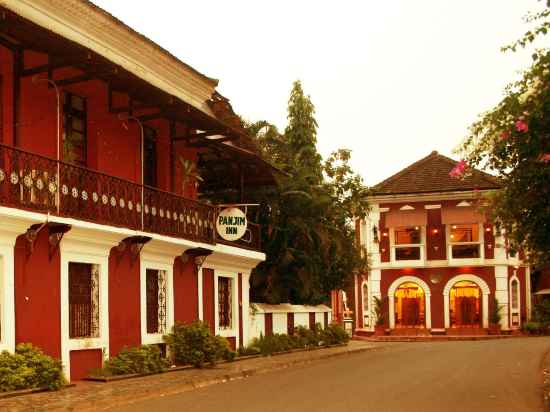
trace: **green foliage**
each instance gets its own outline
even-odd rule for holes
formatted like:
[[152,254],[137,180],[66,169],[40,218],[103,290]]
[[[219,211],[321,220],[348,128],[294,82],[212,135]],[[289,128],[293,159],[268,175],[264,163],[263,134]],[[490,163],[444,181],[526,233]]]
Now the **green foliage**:
[[342,326],[336,323],[331,323],[330,325],[320,331],[320,338],[322,345],[333,345],[345,343],[349,342],[350,337],[349,335]]
[[499,304],[499,303],[498,299],[494,298],[493,301],[491,308],[490,307],[489,322],[492,324],[499,324],[501,319],[502,319],[502,315],[501,312],[503,308],[503,305]]
[[385,323],[386,318],[385,320],[384,300],[383,300],[377,296],[374,296],[373,299],[374,302],[373,313],[376,319],[376,326],[383,326]]
[[207,324],[200,321],[196,321],[188,325],[178,324],[174,325],[171,333],[164,337],[176,364],[181,365],[191,364],[196,367],[201,367],[205,364],[213,365],[221,359],[228,360],[233,360],[236,354],[231,350],[227,339],[219,336],[213,336]]
[[545,328],[544,327],[541,323],[537,322],[527,322],[522,325],[522,331],[525,333],[532,335],[538,335],[544,333]]
[[155,345],[143,345],[139,347],[128,348],[123,349],[117,356],[113,357],[105,363],[103,370],[105,375],[141,374],[154,373],[158,373],[167,369],[169,365],[168,360],[163,357],[159,348]]
[[61,362],[46,355],[39,349],[30,344],[18,344],[14,354],[4,351],[0,355],[0,391],[4,392],[9,391],[25,389],[44,388],[51,390],[57,390],[66,384],[62,368]]
[[260,335],[260,337],[254,339],[251,345],[242,351],[246,354],[255,354],[259,353],[265,356],[280,352],[286,352],[295,349],[313,348],[321,346],[325,346],[346,343],[349,341],[349,336],[340,325],[334,323],[323,329],[318,323],[313,330],[302,326],[296,327],[293,335],[279,334],[274,334],[267,336]]
[[255,346],[247,346],[245,347],[240,347],[238,350],[238,356],[250,356],[259,355],[261,352],[259,348]]
[[550,325],[550,299],[545,299],[540,302],[534,305],[534,319],[542,325],[546,327]]
[[[504,189],[490,197],[490,209],[493,213],[493,220],[505,230],[512,250],[525,250],[531,263],[542,266],[550,262],[550,210],[550,162],[550,55],[548,47],[536,50],[533,54],[534,64],[524,72],[521,79],[512,83],[506,88],[504,98],[496,107],[484,114],[470,129],[470,134],[458,150],[471,167],[482,167],[496,173],[500,179]],[[550,25],[550,9],[545,10],[527,18],[529,23],[537,22],[538,26],[528,32],[517,42],[503,49],[516,51],[516,47],[526,47],[532,43],[540,36],[546,34]]]
[[280,179],[278,188],[256,193],[252,201],[262,204],[259,215],[259,223],[263,226],[262,241],[267,257],[253,272],[251,283],[252,300],[273,303],[317,304],[327,301],[331,290],[346,288],[354,272],[365,270],[367,263],[365,254],[355,245],[354,218],[365,216],[368,210],[366,199],[367,190],[363,184],[361,177],[354,173],[349,164],[351,154],[349,150],[342,149],[334,153],[323,162],[316,148],[317,123],[314,117],[315,109],[309,97],[305,96],[300,82],[295,82],[290,97],[288,111],[288,125],[282,135],[275,127],[264,121],[247,125],[248,131],[260,148],[266,159],[288,173],[288,177]]

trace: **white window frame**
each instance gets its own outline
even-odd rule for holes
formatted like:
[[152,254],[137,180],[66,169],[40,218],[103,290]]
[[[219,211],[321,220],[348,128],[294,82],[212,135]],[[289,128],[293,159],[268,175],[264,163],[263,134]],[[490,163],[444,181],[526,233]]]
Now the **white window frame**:
[[[519,329],[521,326],[521,283],[515,272],[514,275],[510,278],[509,283],[509,302],[510,320],[509,324],[512,329]],[[517,307],[515,310],[513,307],[514,300],[513,302],[512,286],[513,282],[517,282]],[[518,321],[519,319],[518,325],[513,325],[512,319],[515,313],[518,317]]]
[[[373,316],[371,306],[371,289],[368,280],[364,280],[361,285],[362,306],[363,318],[363,328],[368,329],[372,326],[372,322]],[[364,291],[365,285],[367,288],[367,294],[365,297]]]
[[[451,242],[451,230],[453,225],[459,225],[458,223],[454,224],[446,224],[446,240],[447,244],[448,258],[449,262],[464,264],[474,264],[479,262],[484,259],[484,226],[482,222],[473,222],[469,223],[462,223],[465,224],[478,224],[478,242]],[[479,258],[454,258],[452,252],[452,247],[456,245],[475,245],[477,244],[479,248]]]
[[[142,344],[159,344],[164,343],[163,336],[171,331],[174,324],[174,301],[173,278],[173,266],[167,263],[162,263],[148,258],[147,254],[143,253],[140,268],[140,304],[141,326],[141,336]],[[147,312],[146,279],[146,273],[147,269],[156,270],[165,272],[166,280],[166,329],[165,333],[147,333]]]
[[[62,240],[61,249],[61,359],[65,369],[65,374],[70,380],[70,352],[78,350],[87,350],[91,349],[102,350],[104,360],[109,358],[109,342],[108,289],[108,254],[81,253],[72,248],[65,250]],[[81,338],[69,338],[69,262],[91,264],[97,266],[99,277],[99,328],[97,337]]]
[[8,242],[0,244],[0,351],[6,350],[12,352],[15,350],[15,315],[14,282],[14,250],[15,238],[12,245]]
[[[238,316],[239,312],[238,299],[238,293],[237,289],[238,283],[238,274],[233,272],[220,271],[215,269],[214,272],[214,284],[215,316],[216,334],[226,337],[235,337],[238,346],[239,335],[238,330]],[[218,287],[218,277],[223,277],[231,279],[231,294],[232,292],[231,300],[232,304],[231,319],[231,328],[221,328],[219,324],[219,310]]]
[[[423,264],[425,257],[426,231],[426,226],[418,226],[420,230],[420,243],[416,244],[396,244],[396,237],[395,233],[396,229],[412,227],[413,229],[416,225],[414,226],[405,226],[398,228],[392,228],[389,230],[391,255],[390,254],[391,264],[398,266],[409,266],[412,264]],[[418,247],[420,250],[419,259],[401,260],[396,260],[396,249],[401,248],[407,248],[410,247]]]

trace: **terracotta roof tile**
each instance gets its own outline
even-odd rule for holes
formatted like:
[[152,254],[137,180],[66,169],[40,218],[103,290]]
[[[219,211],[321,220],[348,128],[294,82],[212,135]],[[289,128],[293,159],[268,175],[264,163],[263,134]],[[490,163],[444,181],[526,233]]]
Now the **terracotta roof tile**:
[[496,177],[475,169],[469,175],[462,179],[453,178],[449,176],[449,172],[459,163],[452,159],[433,151],[432,153],[407,167],[394,175],[372,187],[372,195],[385,195],[408,194],[441,192],[481,190],[486,189],[498,189],[500,186]]

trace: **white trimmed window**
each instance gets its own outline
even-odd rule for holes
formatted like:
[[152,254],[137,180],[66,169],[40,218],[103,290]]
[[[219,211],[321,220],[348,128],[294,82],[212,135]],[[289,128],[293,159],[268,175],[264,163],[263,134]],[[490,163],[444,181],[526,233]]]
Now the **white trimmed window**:
[[410,227],[399,227],[394,229],[393,247],[394,251],[394,260],[399,261],[403,261],[420,260],[422,256],[421,250],[422,244],[422,231],[420,226],[414,226]]
[[228,277],[220,276],[218,278],[218,324],[220,329],[232,329],[233,325],[233,287],[232,283],[233,279]]
[[100,315],[99,304],[99,266],[94,264],[84,263],[69,262],[69,280],[68,289],[69,311],[69,339],[75,339],[92,338],[99,337],[99,319]]
[[471,223],[467,224],[454,224],[450,225],[450,230],[449,241],[451,249],[451,255],[453,259],[476,258],[480,258],[480,235],[479,231],[480,225],[476,223]]

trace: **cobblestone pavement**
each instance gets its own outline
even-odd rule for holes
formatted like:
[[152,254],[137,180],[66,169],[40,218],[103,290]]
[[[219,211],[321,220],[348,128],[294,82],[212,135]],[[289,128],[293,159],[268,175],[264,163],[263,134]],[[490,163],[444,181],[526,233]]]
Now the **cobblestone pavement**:
[[56,392],[47,392],[0,400],[0,411],[95,411],[121,407],[131,402],[139,401],[172,395],[215,384],[239,379],[275,370],[287,368],[294,365],[306,364],[320,359],[360,352],[383,347],[384,344],[376,344],[365,342],[351,341],[347,347],[328,348],[312,351],[307,351],[270,357],[262,357],[229,363],[221,364],[214,368],[192,369],[107,383],[91,382],[81,382],[74,387]]

